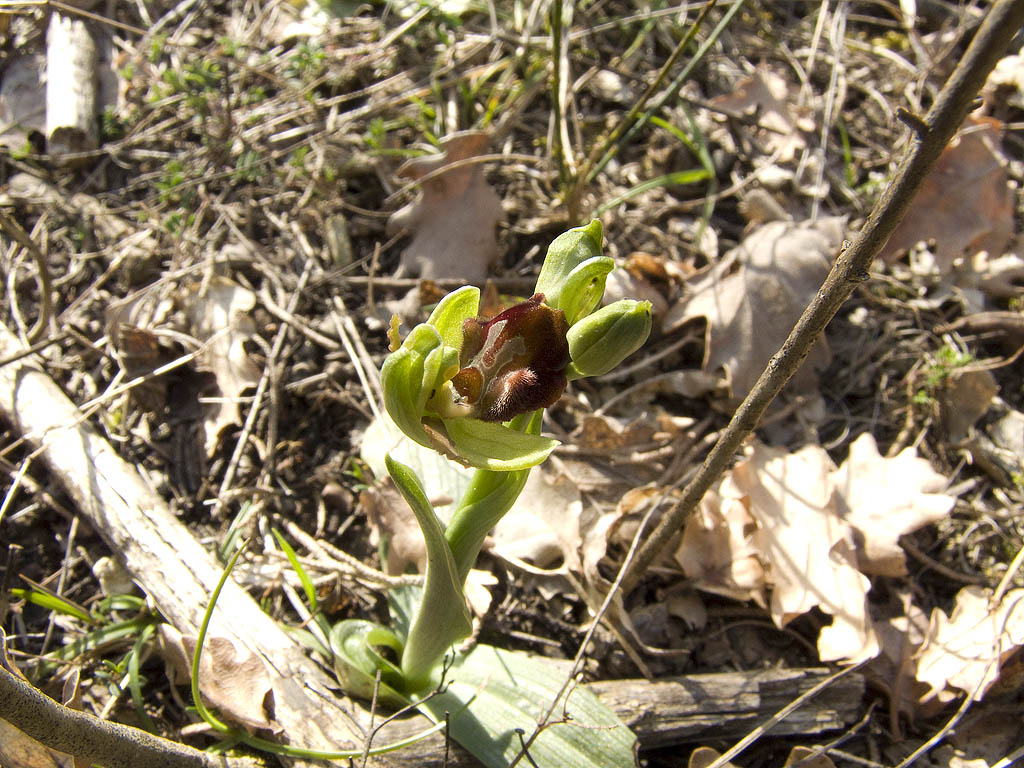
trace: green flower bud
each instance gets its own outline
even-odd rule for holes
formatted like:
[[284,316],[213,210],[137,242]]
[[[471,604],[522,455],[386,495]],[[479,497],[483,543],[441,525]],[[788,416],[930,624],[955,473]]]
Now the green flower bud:
[[573,228],[558,236],[552,243],[544,260],[536,286],[535,291],[544,294],[546,303],[553,308],[563,310],[570,326],[589,314],[599,303],[604,292],[607,275],[614,267],[614,260],[601,254],[603,231],[600,221],[595,219],[585,226]]
[[605,307],[584,318],[569,329],[567,337],[572,362],[567,372],[569,379],[602,375],[612,370],[645,343],[652,328],[651,302],[623,299]]

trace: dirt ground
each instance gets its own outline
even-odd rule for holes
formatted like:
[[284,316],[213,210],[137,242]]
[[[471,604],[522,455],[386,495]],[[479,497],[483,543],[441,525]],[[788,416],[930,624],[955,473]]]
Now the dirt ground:
[[[785,272],[784,295],[757,292],[778,270],[749,271],[739,295],[748,318],[740,323],[688,303],[705,275],[762,226],[804,227],[832,258],[862,223],[910,142],[896,108],[924,114],[980,23],[987,2],[921,1],[908,29],[903,2],[720,2],[671,62],[703,3],[566,2],[559,20],[548,3],[141,0],[96,4],[80,14],[95,42],[98,118],[79,150],[57,157],[41,123],[19,114],[10,96],[0,164],[0,206],[40,249],[53,301],[45,307],[36,259],[4,230],[3,262],[8,288],[0,318],[17,335],[46,343],[37,354],[47,372],[210,550],[227,551],[239,535],[253,538],[243,580],[268,613],[288,625],[303,622],[280,582],[257,566],[282,562],[270,531],[289,523],[374,567],[381,567],[376,538],[390,529],[367,511],[381,499],[361,452],[375,397],[345,339],[352,328],[373,371],[388,352],[388,319],[398,313],[407,330],[440,295],[469,280],[505,296],[528,296],[548,243],[570,226],[601,219],[607,252],[625,269],[608,293],[653,300],[656,331],[618,376],[572,384],[544,427],[563,442],[554,459],[577,482],[584,548],[588,525],[617,510],[622,520],[591,572],[534,576],[496,549],[480,562],[497,577],[477,637],[494,645],[572,659],[590,620],[587,597],[614,579],[644,505],[630,491],[673,492],[688,479],[823,277],[806,264]],[[993,137],[977,155],[951,158],[916,217],[827,329],[828,353],[814,355],[759,428],[758,440],[789,453],[815,445],[838,467],[859,435],[871,433],[883,458],[910,447],[943,481],[949,512],[902,535],[906,572],[870,575],[869,605],[880,624],[910,602],[925,627],[935,608],[950,615],[964,586],[1024,588],[1016,562],[1024,532],[1024,464],[993,427],[1024,410],[1019,244],[1024,153],[1024,83],[1018,74],[985,94],[973,134]],[[0,614],[12,656],[35,683],[53,693],[70,666],[80,669],[84,709],[202,747],[209,745],[183,690],[169,684],[153,639],[94,634],[150,611],[144,600],[112,602],[96,563],[113,554],[7,418],[0,425],[6,494],[0,513],[0,558],[5,564]],[[599,631],[587,654],[587,680],[822,665],[818,633],[833,621],[822,607],[799,612],[780,627],[763,599],[710,589],[668,553],[622,601],[630,632]],[[892,689],[870,671],[860,719],[843,732],[802,737],[761,736],[735,763],[752,767],[783,765],[792,747],[833,743],[828,756],[838,766],[893,766],[943,728],[967,695],[955,688],[942,703]],[[920,764],[990,766],[1017,749],[1024,703],[1008,672]],[[30,3],[4,13],[0,67],[41,99],[50,8]],[[387,618],[383,592],[326,576],[316,582],[327,618]],[[708,740],[642,755],[645,766],[681,766],[698,745],[724,750],[731,741]],[[34,585],[94,614],[88,622],[25,595]],[[982,722],[998,744],[984,754],[966,750]],[[139,652],[139,690],[124,685],[131,649]],[[84,636],[97,645],[79,653],[52,654]],[[653,109],[651,120],[636,122],[636,106]],[[1017,644],[1001,660],[1013,669]]]

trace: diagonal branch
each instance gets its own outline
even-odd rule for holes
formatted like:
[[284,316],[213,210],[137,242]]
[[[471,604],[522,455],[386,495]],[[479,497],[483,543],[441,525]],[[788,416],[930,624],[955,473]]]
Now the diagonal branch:
[[811,347],[858,284],[868,279],[868,268],[904,216],[912,200],[940,154],[972,108],[975,96],[1024,23],[1024,0],[997,0],[984,20],[966,52],[923,120],[919,118],[913,146],[900,164],[895,177],[876,204],[853,244],[841,253],[813,302],[807,307],[790,334],[738,409],[677,503],[669,509],[640,550],[624,582],[625,592],[633,589],[676,532],[680,530],[706,492],[730,464],[737,450],[757,425],[764,412],[805,359]]

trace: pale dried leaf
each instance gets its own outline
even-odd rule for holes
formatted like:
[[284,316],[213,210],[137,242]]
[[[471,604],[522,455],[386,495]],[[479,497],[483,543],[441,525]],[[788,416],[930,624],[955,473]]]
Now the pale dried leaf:
[[724,94],[711,99],[710,104],[719,109],[753,116],[758,127],[754,133],[765,153],[775,155],[778,162],[785,163],[792,161],[797,153],[807,145],[803,134],[814,130],[815,122],[807,113],[796,106],[796,101],[786,80],[762,64],[754,74],[737,83],[731,94]]
[[[704,370],[713,374],[723,369],[731,393],[729,405],[735,405],[748,393],[771,357],[786,339],[803,310],[816,294],[831,266],[832,258],[842,241],[844,223],[841,218],[820,219],[814,225],[771,222],[755,230],[736,248],[726,254],[722,261],[690,282],[691,292],[670,309],[663,323],[663,330],[668,333],[695,319],[706,318]],[[817,392],[817,379],[814,369],[824,367],[830,357],[826,348],[819,341],[791,382],[792,391]]]
[[1024,643],[1024,589],[1015,589],[1006,593],[998,605],[991,605],[993,593],[990,589],[972,585],[960,590],[951,617],[938,608],[933,611],[928,634],[917,658],[916,678],[931,687],[924,700],[940,694],[948,687],[964,691],[979,701],[998,678],[1001,664]]
[[942,275],[950,273],[958,259],[965,256],[969,259],[982,250],[994,259],[1003,255],[1014,229],[1014,194],[1009,186],[1001,148],[1001,122],[992,118],[969,117],[959,136],[944,149],[901,222],[881,251],[881,258],[891,262],[919,242],[934,240],[937,265]]
[[901,576],[907,573],[904,554],[898,542],[899,537],[945,517],[955,504],[955,497],[941,493],[948,483],[946,477],[934,471],[927,461],[918,457],[913,447],[906,448],[893,458],[884,458],[879,453],[873,437],[865,432],[851,444],[848,458],[832,477],[840,514],[860,535],[857,540],[857,563],[862,573],[889,576]]
[[490,607],[492,599],[491,588],[498,584],[498,579],[492,572],[478,569],[470,569],[464,588],[466,600],[474,615],[482,617],[486,615]]
[[753,600],[763,607],[767,605],[766,594],[767,590],[765,570],[759,556],[759,551],[753,540],[757,525],[748,508],[747,500],[734,485],[730,477],[726,477],[717,491],[712,490],[705,494],[696,513],[687,521],[681,542],[674,556],[687,576],[698,580],[699,587],[703,590],[738,600]]
[[105,596],[125,595],[130,594],[136,590],[134,581],[129,573],[119,561],[111,557],[105,556],[96,560],[92,568],[93,573],[99,583],[101,593]]
[[[688,768],[706,768],[711,765],[721,757],[721,753],[714,749],[709,747],[698,747],[691,753],[688,764]],[[737,768],[732,762],[726,762],[720,768]]]
[[[281,727],[267,717],[268,708],[272,709],[273,694],[270,673],[260,657],[245,650],[240,651],[227,637],[208,634],[205,639],[200,665],[199,676],[200,689],[207,704],[215,707],[224,717],[251,729],[268,729],[279,732]],[[181,683],[186,684],[190,679],[190,671],[196,640],[195,636],[184,636],[175,628],[167,624],[161,624],[158,633],[161,650],[165,659],[173,668]]]
[[399,272],[416,274],[429,279],[459,278],[466,283],[480,283],[486,278],[490,267],[499,257],[495,229],[503,214],[500,200],[484,179],[482,163],[460,164],[485,152],[489,139],[488,135],[480,132],[463,132],[448,136],[441,141],[445,154],[417,158],[406,163],[397,173],[404,178],[417,180],[455,163],[460,163],[457,167],[442,171],[424,180],[419,198],[392,215],[387,224],[387,233],[394,235],[405,229],[413,233],[412,241],[402,254]]
[[218,402],[206,406],[204,412],[205,446],[208,456],[214,453],[221,430],[228,426],[240,424],[239,399],[243,391],[258,384],[261,373],[250,360],[244,348],[244,343],[255,335],[255,325],[249,314],[255,306],[256,297],[253,292],[224,278],[216,277],[206,285],[205,293],[192,290],[185,296],[186,308],[193,335],[204,344],[198,359],[199,366],[214,373],[219,391]]
[[780,627],[816,606],[833,617],[833,624],[823,628],[817,641],[821,660],[855,662],[878,654],[878,643],[867,612],[868,579],[857,570],[851,530],[839,516],[832,500],[831,461],[822,448],[810,444],[792,455],[781,449],[758,445],[731,473],[738,489],[750,498],[750,514],[759,524],[753,539],[767,565],[768,580],[772,587],[770,607],[773,619]]
[[582,542],[580,531],[580,517],[583,507],[579,489],[573,481],[565,475],[538,468],[531,473],[523,491],[510,511],[502,518],[494,529],[491,550],[502,557],[511,560],[524,560],[539,568],[562,572],[567,570],[578,573],[582,568],[580,553]]
[[391,575],[400,575],[410,572],[425,573],[427,555],[425,541],[413,511],[398,491],[389,477],[385,477],[360,494],[360,503],[365,513],[371,529],[371,544],[377,546],[384,541],[385,563],[385,572]]

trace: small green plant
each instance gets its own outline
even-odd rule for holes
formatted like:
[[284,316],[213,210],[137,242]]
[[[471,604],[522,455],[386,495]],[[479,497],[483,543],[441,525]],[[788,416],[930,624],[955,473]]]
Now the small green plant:
[[166,35],[162,34],[154,35],[150,43],[149,56],[150,63],[157,64],[164,55],[166,43]]
[[[536,659],[479,644],[466,655],[450,656],[453,646],[469,635],[471,626],[463,588],[487,534],[510,509],[522,490],[531,468],[546,460],[558,441],[539,435],[543,411],[557,401],[570,380],[607,373],[646,341],[652,323],[650,303],[624,299],[597,310],[613,260],[601,254],[602,230],[597,220],[556,237],[547,254],[532,297],[488,319],[478,318],[480,290],[466,286],[444,297],[428,318],[400,340],[394,322],[389,335],[392,351],[381,368],[384,400],[388,415],[407,438],[473,470],[469,485],[446,526],[437,516],[415,471],[388,455],[385,462],[392,479],[414,513],[428,548],[424,587],[392,592],[392,628],[361,620],[343,621],[330,631],[336,674],[350,693],[398,707],[412,703],[437,722],[459,705],[467,708],[467,717],[451,719],[450,733],[488,766],[504,766],[520,749],[500,736],[518,727],[530,727],[559,692],[550,685],[559,673]],[[610,712],[578,691],[572,695],[577,717],[584,724],[609,727],[587,731],[582,743],[576,728],[543,730],[531,749],[532,757],[548,765],[552,756],[592,755],[593,744],[600,743],[602,765],[628,764],[633,737]],[[509,678],[487,683],[497,666],[509,671]]]
[[912,399],[915,404],[922,405],[927,405],[933,402],[935,392],[941,388],[955,371],[973,362],[973,356],[966,352],[961,351],[951,344],[946,344],[927,360],[922,374],[923,378],[922,386],[915,393]]
[[183,203],[187,193],[184,188],[187,179],[184,165],[179,159],[171,159],[165,165],[161,177],[153,184],[159,193],[159,198],[161,202],[177,205]]
[[285,71],[286,76],[308,82],[317,76],[322,68],[325,60],[325,53],[322,47],[317,45],[303,42],[298,45],[286,64]]
[[116,141],[122,139],[126,135],[127,129],[126,123],[117,114],[113,105],[106,105],[100,116],[100,129],[99,133],[101,142]]
[[253,183],[259,181],[263,171],[263,165],[259,154],[252,150],[246,150],[240,154],[235,163],[235,168],[231,176],[236,180],[244,182]]

